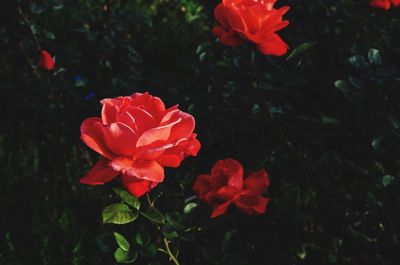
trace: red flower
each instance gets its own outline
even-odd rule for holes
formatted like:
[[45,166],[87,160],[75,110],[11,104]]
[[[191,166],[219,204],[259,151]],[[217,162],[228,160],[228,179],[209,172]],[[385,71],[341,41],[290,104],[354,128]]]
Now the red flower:
[[272,8],[277,0],[224,0],[215,8],[214,15],[219,24],[212,29],[213,34],[225,45],[234,46],[242,44],[247,41],[254,42],[262,54],[280,56],[285,54],[288,49],[287,44],[275,33],[290,23],[282,20],[283,15],[290,9],[287,5],[278,9]]
[[199,175],[193,187],[194,192],[198,195],[199,198],[212,205],[214,209],[211,217],[216,217],[225,213],[230,205],[233,203],[243,212],[247,214],[254,215],[265,213],[267,204],[271,200],[262,196],[269,186],[269,180],[267,172],[262,169],[252,174],[243,181],[243,167],[239,162],[233,159],[218,160],[213,167],[210,175]]
[[112,180],[120,174],[122,182],[129,192],[138,197],[148,192],[164,179],[164,167],[178,167],[183,159],[188,156],[196,156],[200,148],[200,143],[193,132],[195,127],[195,120],[190,114],[180,111],[177,105],[167,109],[159,98],[146,93],[136,93],[130,96],[102,100],[102,109],[101,118],[97,117],[88,118],[81,124],[81,138],[85,144],[102,156],[98,162],[80,182],[84,184],[96,185],[103,184]]
[[396,7],[400,5],[400,0],[371,0],[369,4],[372,7],[381,8],[387,10],[391,7],[391,4],[395,6]]
[[48,70],[53,70],[54,68],[55,63],[49,52],[45,51],[47,50],[42,50],[41,53],[38,64],[41,67]]

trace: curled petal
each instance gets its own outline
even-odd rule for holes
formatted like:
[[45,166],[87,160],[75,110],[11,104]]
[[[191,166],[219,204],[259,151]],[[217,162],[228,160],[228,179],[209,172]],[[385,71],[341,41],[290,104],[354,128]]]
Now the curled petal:
[[217,184],[223,186],[228,185],[234,187],[240,190],[242,189],[243,183],[243,168],[241,164],[237,161],[233,159],[226,159],[222,160],[219,160],[213,167],[211,173],[211,175],[217,177],[215,178],[220,179]]
[[136,125],[136,120],[132,116],[130,113],[126,112],[119,114],[116,121],[122,123],[126,125],[130,128],[137,134],[138,130],[137,123]]
[[117,121],[117,117],[119,109],[122,103],[122,100],[118,98],[114,99],[105,99],[101,100],[102,108],[101,116],[103,124],[104,125],[109,125]]
[[84,143],[92,149],[103,156],[111,159],[115,157],[107,146],[104,141],[103,128],[100,118],[89,118],[84,120],[80,128],[81,134],[81,138]]
[[248,177],[244,180],[244,189],[251,191],[252,194],[257,195],[262,195],[267,189],[270,183],[269,184],[269,179],[268,174],[264,169],[258,170],[260,171],[255,172]]
[[201,145],[200,141],[196,138],[196,134],[193,134],[189,139],[188,145],[186,149],[186,154],[192,156],[197,156],[198,153],[201,147]]
[[121,173],[131,177],[135,177],[139,179],[147,180],[158,183],[163,181],[164,177],[164,168],[160,164],[153,160],[147,161],[134,161],[125,157],[119,157],[113,160],[108,164],[115,170],[121,172]]
[[157,122],[153,116],[148,112],[145,110],[141,108],[135,107],[127,107],[127,112],[130,116],[134,118],[136,127],[135,130],[138,134],[140,134],[147,130],[156,126],[157,126]]
[[84,184],[95,185],[100,185],[108,182],[114,179],[119,173],[120,172],[115,171],[112,167],[108,166],[109,160],[105,158],[100,158],[100,159],[93,167],[88,173],[86,176],[80,179],[80,183]]
[[147,93],[135,93],[130,96],[131,100],[129,104],[130,106],[139,107],[145,110],[152,115],[155,119],[159,121],[164,114],[166,109],[164,104],[160,98],[153,96],[146,92]]
[[[192,115],[183,112],[179,110],[175,110],[166,114],[161,121],[160,125],[173,124],[173,128],[168,139],[168,142],[173,142],[179,140],[179,139],[188,138],[193,134],[193,131],[195,127],[195,121]],[[175,121],[180,121],[176,123],[175,122]]]
[[174,125],[178,124],[182,119],[183,118],[177,117],[176,118],[176,119],[170,123],[165,125],[149,129],[142,134],[137,141],[137,147],[147,146],[148,145],[152,144],[157,141],[167,141],[171,134],[171,131]]
[[183,159],[188,156],[196,156],[201,146],[200,142],[196,138],[196,134],[192,134],[192,136],[188,139],[184,139],[176,143],[173,147],[166,149],[161,156],[156,159],[161,165],[169,167],[178,167]]

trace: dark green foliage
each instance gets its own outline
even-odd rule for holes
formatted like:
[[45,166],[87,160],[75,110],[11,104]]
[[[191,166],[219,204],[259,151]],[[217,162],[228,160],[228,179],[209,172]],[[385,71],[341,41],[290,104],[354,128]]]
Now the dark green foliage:
[[[214,24],[213,9],[219,1],[189,0],[153,0],[23,1],[3,1],[0,29],[0,183],[3,190],[0,194],[0,264],[14,265],[27,264],[112,264],[116,262],[154,265],[169,264],[164,238],[182,265],[335,264],[399,264],[400,234],[400,65],[400,21],[398,8],[386,11],[370,8],[367,1],[328,0],[278,1],[278,6],[290,5],[291,9],[285,16],[291,24],[278,33],[292,48],[286,57],[262,56],[250,44],[235,48],[225,47],[213,38],[210,29]],[[89,187],[78,183],[98,157],[79,140],[79,126],[85,118],[100,115],[99,99],[128,94],[147,91],[162,98],[168,107],[175,104],[196,117],[196,131],[202,144],[198,157],[186,159],[180,168],[166,169],[166,180],[140,201],[119,189],[118,181],[102,186]],[[211,208],[194,198],[191,188],[197,175],[209,172],[215,161],[227,157],[239,159],[249,172],[263,167],[270,173],[271,185],[266,195],[272,199],[266,214],[258,217],[246,216],[232,208],[227,215],[210,220]],[[39,48],[47,49],[56,59],[56,69],[51,72],[37,68]],[[120,206],[112,215],[102,220],[102,210],[109,204]]]

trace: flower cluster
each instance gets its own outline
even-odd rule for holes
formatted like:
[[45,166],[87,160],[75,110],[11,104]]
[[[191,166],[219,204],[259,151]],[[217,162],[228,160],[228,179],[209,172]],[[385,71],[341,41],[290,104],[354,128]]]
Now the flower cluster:
[[101,117],[94,117],[86,119],[81,126],[81,138],[85,144],[102,156],[98,162],[80,182],[86,184],[96,185],[108,182],[121,175],[122,184],[127,188],[129,192],[138,197],[148,192],[164,179],[164,167],[178,167],[183,159],[188,156],[196,156],[200,148],[200,142],[196,139],[194,118],[190,114],[180,111],[177,105],[166,109],[160,98],[152,96],[147,93],[136,93],[130,96],[101,100],[102,108]]
[[386,10],[390,9],[391,5],[395,6],[396,7],[400,5],[400,0],[371,0],[369,4],[372,7],[381,8]]
[[212,29],[213,34],[220,39],[221,43],[231,46],[235,46],[247,42],[251,42],[255,44],[261,53],[268,55],[274,55],[279,56],[283,55],[287,52],[288,48],[287,44],[275,33],[287,26],[289,22],[281,19],[289,9],[288,5],[275,10],[274,6],[276,0],[224,0],[215,8],[214,15],[219,24]]
[[218,160],[213,167],[210,175],[199,175],[193,187],[194,192],[198,195],[199,198],[212,205],[214,207],[211,217],[216,217],[225,213],[230,205],[233,204],[241,211],[247,214],[254,215],[265,213],[267,204],[271,200],[261,195],[266,192],[269,185],[269,178],[267,172],[262,169],[249,175],[244,181],[243,178],[243,166],[237,161],[233,159]]

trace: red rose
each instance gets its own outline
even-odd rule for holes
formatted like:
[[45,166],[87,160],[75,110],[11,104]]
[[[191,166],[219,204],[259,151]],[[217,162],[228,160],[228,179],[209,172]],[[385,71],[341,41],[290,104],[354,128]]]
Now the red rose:
[[372,7],[381,8],[387,10],[391,7],[391,4],[395,6],[396,7],[400,5],[400,0],[371,0],[369,4]]
[[233,159],[218,160],[213,167],[210,175],[199,175],[193,187],[194,192],[197,194],[199,198],[212,205],[214,209],[211,217],[216,217],[225,213],[230,205],[233,203],[244,213],[254,215],[265,213],[267,204],[271,200],[262,196],[269,185],[269,180],[267,172],[262,169],[252,174],[243,181],[243,167],[239,162]]
[[200,143],[193,132],[195,127],[195,120],[190,114],[180,111],[177,105],[167,109],[159,98],[146,93],[136,93],[130,96],[102,100],[102,110],[101,117],[88,118],[81,124],[81,138],[85,144],[103,156],[86,176],[80,180],[81,183],[94,185],[103,184],[112,180],[120,174],[122,182],[129,192],[138,197],[148,192],[164,179],[164,167],[178,167],[183,159],[188,156],[196,156],[200,148]]
[[40,56],[38,64],[41,67],[48,70],[53,70],[54,68],[55,63],[49,52],[45,51],[47,50],[42,50]]
[[275,33],[290,23],[282,20],[283,15],[290,9],[287,5],[278,9],[272,8],[277,0],[224,0],[215,8],[214,15],[219,24],[212,29],[213,34],[220,39],[223,44],[231,46],[236,46],[248,41],[255,43],[262,54],[279,56],[283,55],[287,52],[288,48],[287,44]]

